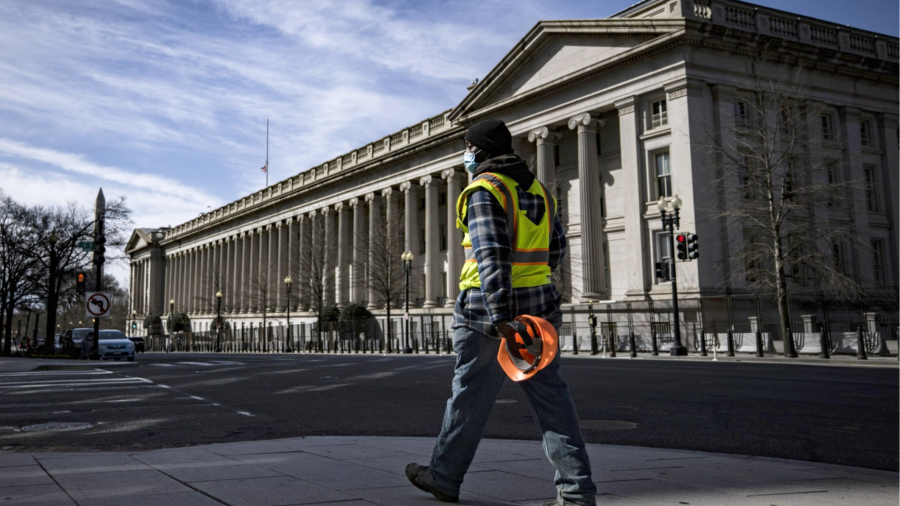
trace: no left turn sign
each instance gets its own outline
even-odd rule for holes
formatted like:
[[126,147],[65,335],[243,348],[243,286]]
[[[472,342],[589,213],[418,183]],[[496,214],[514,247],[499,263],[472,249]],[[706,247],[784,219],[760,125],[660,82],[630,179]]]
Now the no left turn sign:
[[107,292],[85,292],[85,304],[86,316],[89,318],[105,318],[110,316],[111,302],[111,295]]

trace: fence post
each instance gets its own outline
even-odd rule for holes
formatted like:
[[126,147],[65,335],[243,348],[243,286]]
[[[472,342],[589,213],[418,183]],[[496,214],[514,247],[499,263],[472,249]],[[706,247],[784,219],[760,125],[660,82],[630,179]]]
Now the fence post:
[[820,346],[821,347],[820,352],[818,355],[819,358],[828,359],[830,358],[830,351],[826,332],[824,324],[820,324],[820,330],[819,334]]
[[784,337],[784,356],[787,358],[797,358],[797,354],[795,350],[792,328],[788,325],[786,329],[786,334]]
[[[701,329],[700,336],[700,340],[701,356],[707,357],[708,356],[705,336],[705,330],[702,326]],[[696,336],[696,330],[694,327],[694,332]]]
[[764,357],[762,339],[761,327],[762,323],[760,307],[759,295],[755,293],[755,298],[757,314],[755,338],[756,340],[756,357]]
[[727,330],[727,336],[726,334],[727,342],[727,356],[731,357],[735,357],[734,341],[733,336],[733,326]]
[[857,359],[862,360],[867,360],[867,354],[865,346],[865,341],[862,330],[862,325],[858,325],[857,336]]
[[575,308],[573,303],[570,309],[571,309],[572,334],[573,336],[573,355],[578,355],[578,348],[577,327],[577,323],[575,313]]

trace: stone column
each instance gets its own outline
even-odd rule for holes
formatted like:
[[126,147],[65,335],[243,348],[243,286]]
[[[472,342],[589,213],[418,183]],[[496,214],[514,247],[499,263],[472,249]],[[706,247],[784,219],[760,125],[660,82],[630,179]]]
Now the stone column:
[[298,250],[300,281],[298,288],[298,311],[305,311],[309,310],[311,304],[310,299],[311,270],[312,254],[311,238],[312,226],[315,213],[311,212],[304,216],[298,216],[300,228],[298,237],[299,239]]
[[258,311],[258,283],[256,282],[259,274],[260,262],[259,250],[260,244],[260,229],[254,229],[249,232],[249,262],[246,263],[245,282],[245,297],[247,304],[248,312],[255,313]]
[[233,235],[224,239],[224,269],[222,274],[223,294],[223,313],[231,313],[233,309],[233,297],[234,293],[233,284],[234,258],[235,241]]
[[339,202],[333,207],[338,216],[338,232],[337,267],[336,282],[337,294],[336,296],[338,305],[342,306],[347,302],[351,300],[350,291],[350,284],[349,273],[350,265],[353,255],[352,229],[350,215],[350,207],[343,202]]
[[292,278],[293,282],[290,296],[286,297],[285,307],[293,311],[297,300],[295,295],[299,286],[300,278],[298,274],[297,244],[297,235],[298,231],[297,220],[293,216],[288,219],[287,231],[288,241],[287,249],[288,263],[288,275]]
[[448,293],[445,294],[447,299],[444,307],[453,307],[460,291],[458,281],[464,261],[464,251],[461,243],[463,236],[462,231],[456,227],[456,206],[461,190],[462,182],[465,174],[454,169],[443,170],[442,176],[447,182],[447,215],[446,219],[447,235],[447,257],[448,261],[447,280]]
[[237,314],[244,312],[243,298],[244,284],[244,261],[246,257],[245,234],[240,232],[234,237],[234,263],[232,289],[233,292],[232,313]]
[[555,195],[555,189],[556,169],[554,151],[555,143],[558,138],[557,134],[553,133],[546,127],[542,127],[532,131],[528,135],[529,142],[536,142],[536,170],[535,174],[537,178],[551,193]]
[[176,312],[184,312],[185,310],[184,300],[185,292],[185,255],[184,251],[180,251],[177,255],[177,273],[175,298],[176,302]]
[[368,302],[367,307],[370,310],[374,310],[379,309],[378,296],[374,288],[373,273],[375,269],[386,268],[382,265],[378,265],[380,253],[380,246],[379,241],[383,242],[384,238],[379,236],[384,232],[381,221],[381,199],[374,193],[370,193],[365,196],[365,200],[368,202],[369,208],[368,247],[368,257],[366,273],[367,298]]
[[130,267],[129,290],[129,304],[128,313],[129,317],[135,309],[135,301],[136,289],[135,291],[136,281],[135,277],[136,273],[136,268],[135,263],[131,260],[129,267]]
[[163,274],[163,296],[164,304],[162,313],[164,314],[168,312],[168,303],[170,291],[171,266],[170,257],[163,252],[162,262]]
[[280,219],[276,226],[278,230],[278,274],[275,281],[276,291],[276,312],[284,312],[286,305],[286,287],[283,280],[288,276],[288,227]]
[[[861,251],[859,246],[850,241],[844,245],[845,251],[849,251],[852,256],[852,262],[844,262],[848,271],[856,270],[855,275],[865,283],[871,283],[872,277],[872,260],[869,252],[870,238],[869,215],[867,208],[867,198],[861,184],[851,189],[852,197],[849,201],[851,218],[854,222],[855,239],[865,249]],[[859,110],[851,107],[845,107],[838,109],[845,143],[843,162],[849,173],[849,181],[865,181],[863,162]],[[874,131],[870,122],[870,139],[874,139]]]
[[438,190],[437,183],[431,175],[420,178],[419,184],[425,188],[426,203],[425,208],[425,233],[426,239],[425,266],[425,295],[424,308],[432,308],[437,307],[437,286],[439,286],[440,267],[438,258],[439,248],[439,229],[438,202]]
[[[399,259],[404,250],[402,239],[402,226],[400,221],[401,215],[399,200],[400,194],[391,187],[382,190],[382,195],[385,200],[385,222],[387,237],[386,237],[389,250],[385,253],[391,257],[387,259],[393,262],[394,268],[402,268]],[[398,300],[394,302],[392,307],[397,307]]]
[[335,254],[337,239],[337,233],[335,223],[335,214],[330,207],[326,207],[319,210],[321,211],[324,229],[324,245],[322,252],[324,257],[322,262],[324,278],[323,302],[327,306],[336,302],[335,295],[335,271],[336,263]]
[[257,276],[257,281],[253,295],[256,299],[256,311],[260,313],[268,310],[268,276],[270,265],[268,256],[269,248],[268,240],[269,238],[269,226],[263,226],[259,228],[258,249],[258,261],[251,266],[256,272]]
[[185,305],[185,312],[192,315],[194,314],[195,308],[194,301],[195,303],[196,275],[196,268],[197,252],[196,248],[191,248],[187,254],[187,264],[186,281],[187,285]]
[[600,299],[607,292],[603,272],[605,261],[603,257],[603,235],[600,202],[600,178],[596,147],[597,123],[588,112],[572,117],[568,122],[569,129],[577,129],[578,145],[578,162],[580,209],[582,281],[582,300]]
[[203,246],[201,253],[200,288],[199,309],[199,313],[207,315],[210,311],[210,304],[209,291],[211,283],[211,264],[213,245],[209,244]]
[[277,279],[278,269],[278,245],[277,241],[279,233],[279,223],[274,223],[267,226],[268,242],[267,249],[268,257],[267,255],[266,284],[266,301],[267,313],[271,313],[275,311],[277,294],[281,293],[278,285],[280,281]]
[[364,207],[360,202],[358,198],[353,198],[349,200],[349,205],[353,212],[352,252],[351,281],[351,300],[358,303],[362,301],[364,297],[364,287],[365,281],[363,277],[367,253],[365,232]]
[[183,252],[180,254],[181,272],[181,289],[179,299],[179,311],[183,313],[189,313],[190,309],[189,303],[190,299],[190,294],[191,282],[190,284],[192,252],[188,250]]
[[[416,255],[420,254],[417,247],[413,246],[417,243],[418,235],[418,185],[414,182],[405,182],[400,185],[400,191],[404,193],[404,250],[412,252]],[[409,285],[411,297],[415,297],[417,284],[416,277],[411,274]]]
[[631,261],[627,262],[627,283],[626,294],[639,296],[644,294],[649,289],[647,264],[649,260],[646,235],[644,228],[645,197],[642,173],[641,153],[642,149],[639,141],[640,125],[635,107],[637,101],[636,97],[630,97],[616,103],[619,116],[619,131],[621,155],[621,168],[625,233],[626,239],[624,243],[627,252],[626,257]]

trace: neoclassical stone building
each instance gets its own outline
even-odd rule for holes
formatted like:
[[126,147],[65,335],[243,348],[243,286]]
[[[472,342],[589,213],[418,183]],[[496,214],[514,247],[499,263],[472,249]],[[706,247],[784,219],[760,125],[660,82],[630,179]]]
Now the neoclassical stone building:
[[[722,291],[722,262],[742,240],[698,210],[709,203],[709,181],[715,177],[707,147],[710,129],[731,126],[749,74],[784,65],[804,65],[811,76],[807,98],[825,106],[821,129],[810,129],[809,138],[821,140],[818,155],[834,160],[849,178],[871,181],[848,214],[824,218],[851,220],[862,244],[872,244],[871,252],[847,247],[841,258],[855,275],[877,285],[898,286],[898,39],[732,0],[645,0],[607,19],[540,22],[453,108],[170,229],[136,229],[126,249],[131,258],[131,304],[139,323],[147,314],[167,315],[171,299],[177,312],[189,312],[196,330],[206,329],[215,313],[215,291],[223,292],[222,311],[231,321],[260,322],[262,301],[251,293],[250,278],[269,280],[268,318],[283,321],[287,307],[281,280],[290,273],[301,292],[291,317],[311,320],[300,257],[311,253],[309,229],[319,219],[336,251],[326,257],[326,297],[338,304],[364,300],[380,316],[379,300],[363,288],[364,258],[366,230],[381,220],[403,224],[397,251],[413,251],[412,289],[416,303],[412,313],[449,314],[458,291],[457,280],[464,259],[460,231],[455,228],[455,200],[469,179],[461,164],[465,126],[489,117],[502,118],[512,130],[516,152],[531,162],[538,177],[553,187],[570,245],[563,283],[566,301],[670,299],[671,284],[655,279],[653,264],[669,254],[655,201],[678,194],[683,203],[680,228],[703,237],[700,261],[678,264],[679,292],[688,298]],[[738,283],[726,288],[737,294],[744,288]]]

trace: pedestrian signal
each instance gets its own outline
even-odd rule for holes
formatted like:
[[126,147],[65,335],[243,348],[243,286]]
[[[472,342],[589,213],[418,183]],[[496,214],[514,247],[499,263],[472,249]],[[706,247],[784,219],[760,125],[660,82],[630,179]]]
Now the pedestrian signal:
[[79,294],[84,294],[86,291],[86,273],[82,271],[78,271],[76,274],[76,292]]
[[655,264],[656,278],[660,281],[665,282],[670,280],[669,273],[669,267],[667,262],[656,262]]
[[680,260],[688,260],[687,247],[687,234],[679,234],[676,236],[676,240],[677,258]]

